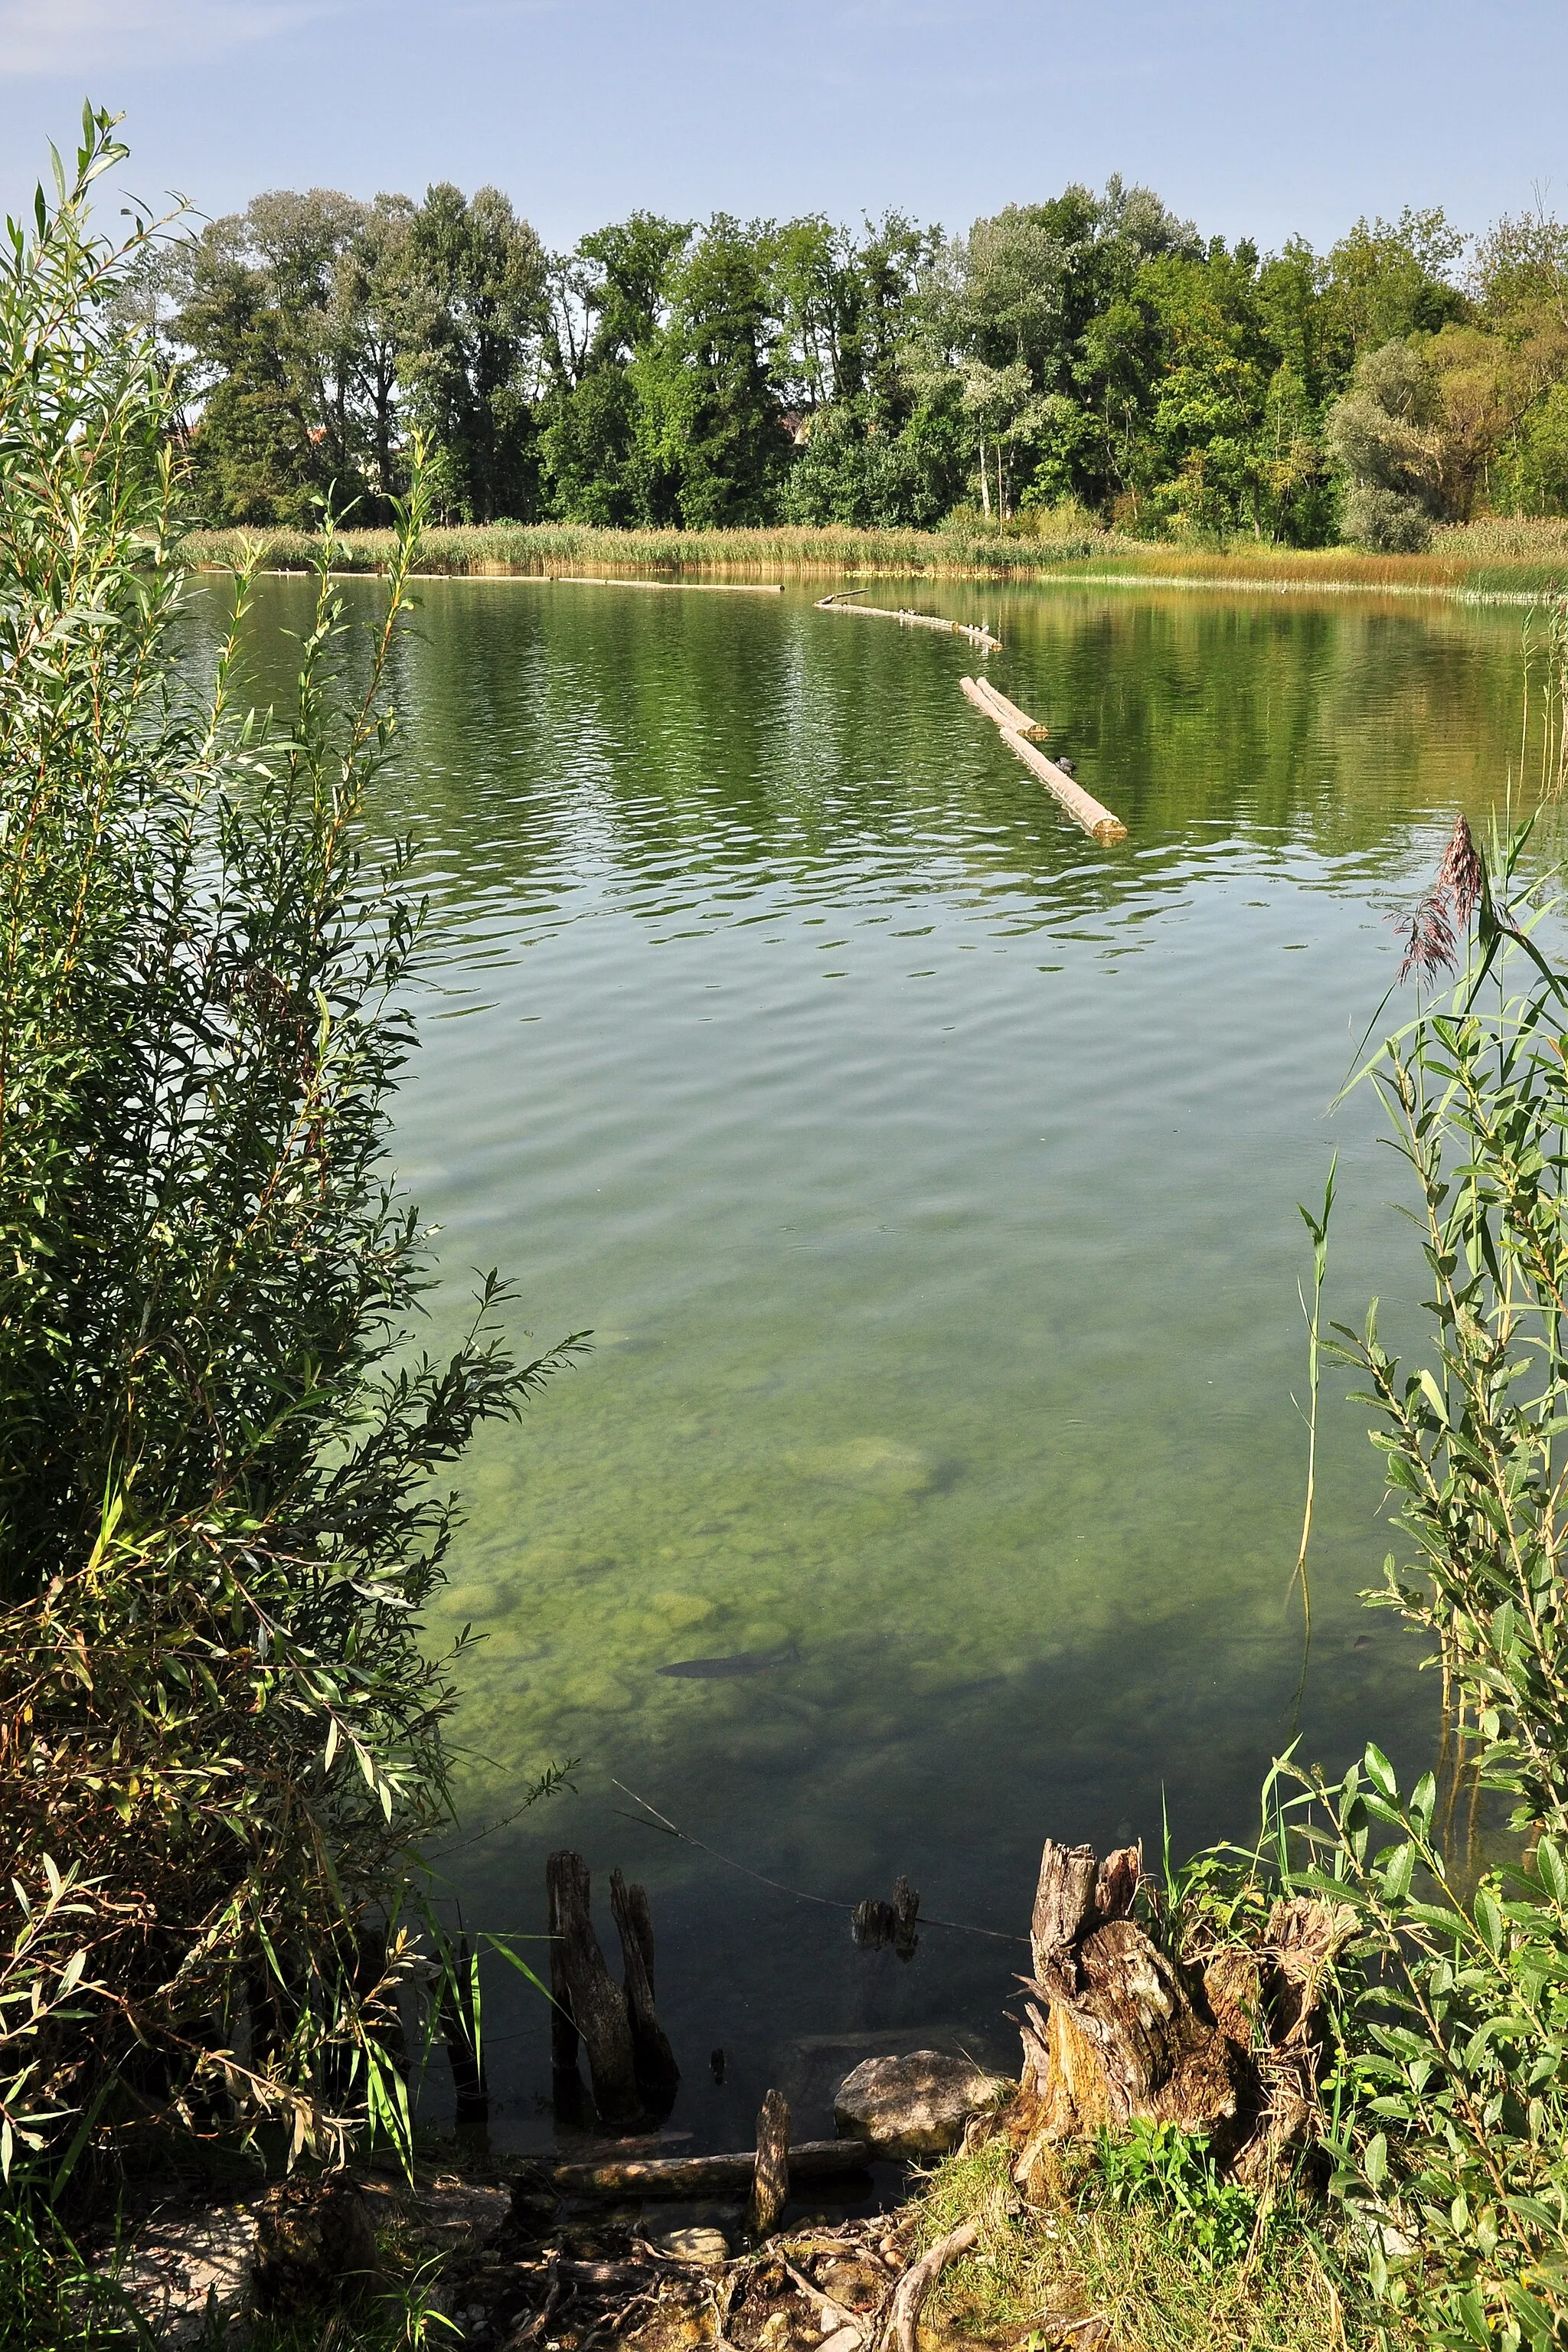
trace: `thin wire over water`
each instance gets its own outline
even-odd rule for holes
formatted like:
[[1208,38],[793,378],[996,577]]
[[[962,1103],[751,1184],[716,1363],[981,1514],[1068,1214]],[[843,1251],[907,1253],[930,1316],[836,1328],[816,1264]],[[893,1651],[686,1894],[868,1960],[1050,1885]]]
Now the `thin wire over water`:
[[[625,1783],[614,1779],[611,1784],[644,1808],[650,1820],[616,1809],[619,1817],[647,1827],[654,1827],[766,1886],[799,1901],[853,1913],[858,1905],[794,1888],[722,1853],[684,1832]],[[1028,1937],[926,1915],[923,1911],[918,1914],[918,1924],[1011,1943],[1028,1945]]]

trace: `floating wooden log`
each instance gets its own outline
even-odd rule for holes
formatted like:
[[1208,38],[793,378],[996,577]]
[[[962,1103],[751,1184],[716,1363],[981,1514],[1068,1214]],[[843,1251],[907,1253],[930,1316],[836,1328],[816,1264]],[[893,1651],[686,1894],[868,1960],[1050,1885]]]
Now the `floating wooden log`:
[[[996,705],[1004,699],[989,690],[987,684],[966,677],[960,680],[961,689],[972,705],[998,725],[1003,740],[1049,790],[1061,805],[1086,832],[1103,844],[1126,838],[1127,827],[1037,748],[1017,725],[1004,719]],[[1017,713],[1032,730],[1037,724],[1025,714]],[[1007,704],[1008,711],[1016,711],[1016,706]]]
[[981,677],[971,681],[976,690],[976,696],[999,725],[1008,725],[1033,740],[1044,740],[1050,730],[1044,723],[1037,721],[996,689],[990,680]]
[[[552,1958],[559,1951],[572,2022],[587,2051],[595,2105],[605,2122],[621,2121],[641,2113],[627,1995],[608,1975],[590,1916],[590,1874],[583,1856],[563,1850],[551,1855],[547,1864]],[[564,2046],[564,2034],[552,2054]]]
[[769,2088],[758,2116],[752,2182],[746,2215],[746,2232],[753,2242],[760,2242],[772,2234],[787,2200],[790,2184],[789,2145],[790,2113],[786,2100],[777,2089]]
[[1001,641],[991,635],[984,628],[961,624],[942,616],[921,614],[906,608],[893,609],[871,607],[858,602],[841,601],[836,592],[817,602],[817,609],[893,619],[905,626],[919,626],[962,635],[984,650],[1001,650]]
[[1127,827],[1118,817],[1092,797],[1014,728],[1001,729],[1003,740],[1046,785],[1067,812],[1091,836],[1105,845],[1127,838]]
[[627,1885],[618,1868],[610,1874],[611,1903],[623,1952],[625,1990],[633,2045],[635,2069],[639,2088],[655,2115],[668,2113],[680,2077],[673,2050],[656,2015],[654,1988],[654,1939],[647,1896],[641,1885]]
[[[757,2171],[755,2149],[694,2157],[527,2164],[519,2176],[519,2188],[547,2186],[562,2194],[637,2196],[653,2199],[694,2199],[750,2195]],[[848,2138],[799,2143],[787,2150],[790,2182],[838,2179],[865,2171],[873,2160],[869,2145],[863,2141]]]

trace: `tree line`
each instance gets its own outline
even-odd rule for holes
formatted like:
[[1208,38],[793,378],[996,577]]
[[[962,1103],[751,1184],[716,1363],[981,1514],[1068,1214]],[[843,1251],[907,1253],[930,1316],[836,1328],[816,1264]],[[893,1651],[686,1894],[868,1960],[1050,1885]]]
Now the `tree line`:
[[1243,534],[1306,546],[1348,537],[1385,548],[1420,547],[1436,523],[1490,512],[1568,512],[1568,227],[1540,212],[1505,219],[1472,244],[1436,208],[1357,224],[1325,254],[1296,237],[1276,253],[1200,235],[1150,191],[1112,179],[1100,194],[1076,184],[1047,203],[1009,206],[953,237],[893,213],[849,230],[817,214],[781,225],[717,214],[702,226],[639,211],[554,255],[500,190],[433,185],[424,197],[275,192],[149,255],[124,301],[156,333],[175,373],[195,501],[210,523],[309,523],[326,497],[366,523],[387,518],[416,431],[434,456],[437,508],[447,520],[567,520],[605,526],[706,526],[778,522],[931,527],[958,509],[1003,524],[1066,510],[1139,534]]

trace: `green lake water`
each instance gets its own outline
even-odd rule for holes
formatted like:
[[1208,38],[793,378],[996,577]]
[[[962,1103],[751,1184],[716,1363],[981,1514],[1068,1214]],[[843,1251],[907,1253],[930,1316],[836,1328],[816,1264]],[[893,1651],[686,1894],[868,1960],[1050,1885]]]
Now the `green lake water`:
[[[563,1843],[649,1886],[662,2010],[685,2074],[670,2131],[739,2145],[770,2081],[792,2091],[803,2135],[855,2054],[935,2041],[1016,2062],[1004,2009],[1024,1947],[933,1926],[911,1962],[854,1949],[844,1908],[906,1873],[941,1919],[1022,1935],[1042,1838],[1159,1842],[1163,1795],[1177,1848],[1249,1831],[1267,1762],[1291,1737],[1331,1766],[1375,1736],[1404,1766],[1430,1758],[1436,1696],[1396,1625],[1356,1606],[1385,1549],[1365,1418],[1327,1378],[1310,1660],[1287,1591],[1302,1509],[1305,1234],[1296,1213],[1341,1152],[1328,1312],[1356,1322],[1375,1290],[1394,1340],[1415,1334],[1419,1276],[1369,1090],[1328,1109],[1398,961],[1388,918],[1430,875],[1456,805],[1482,815],[1500,793],[1519,724],[1520,615],[1404,600],[911,585],[907,599],[996,629],[988,674],[1041,719],[1130,835],[1108,849],[1076,832],[957,690],[979,657],[963,639],[818,611],[805,589],[768,597],[433,580],[396,668],[405,741],[375,821],[418,835],[437,957],[418,1068],[399,1109],[398,1168],[442,1236],[433,1338],[454,1332],[471,1268],[502,1267],[538,1343],[591,1326],[594,1352],[477,1454],[435,1636],[470,1622],[485,1638],[463,1667],[461,1840],[441,1856],[443,1901],[472,1928],[542,1933],[545,1852]],[[485,1978],[495,2138],[521,2145],[550,2133],[544,2005],[497,1963]],[[280,693],[306,583],[268,582],[257,609],[257,690]],[[577,1790],[492,1832],[543,1763],[570,1757]],[[745,1653],[776,1660],[747,1676],[667,1677],[660,1666]],[[617,1781],[646,1797],[712,1853],[635,1824]],[[718,1854],[820,1898],[803,1903],[727,1867]]]

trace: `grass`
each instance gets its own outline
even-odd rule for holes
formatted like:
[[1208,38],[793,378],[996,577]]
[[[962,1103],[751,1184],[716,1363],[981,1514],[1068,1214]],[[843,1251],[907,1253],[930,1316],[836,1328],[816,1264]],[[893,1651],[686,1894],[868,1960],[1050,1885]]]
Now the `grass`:
[[946,2268],[922,2315],[922,2328],[945,2340],[1053,2350],[1076,2322],[1102,2321],[1079,2337],[1125,2352],[1360,2352],[1380,2342],[1394,2352],[1393,2339],[1377,2336],[1358,2286],[1346,2275],[1327,2212],[1288,2195],[1258,2207],[1238,2259],[1205,2252],[1202,2217],[1157,2196],[1118,2202],[1107,2162],[1093,2150],[1079,2150],[1063,2162],[1058,2200],[1045,2212],[1024,2206],[1010,2179],[1011,2146],[1001,2137],[937,2166],[908,2218],[922,2248],[967,2221],[980,2224],[974,2251]]
[[[47,2216],[41,2220],[23,2199],[0,2200],[0,2352],[155,2352],[159,2340],[114,2284],[114,2263],[95,2270]],[[385,2268],[384,2282],[359,2307],[290,2318],[258,2316],[247,2321],[243,2336],[247,2352],[419,2352],[461,2342],[460,2336],[436,2307],[439,2267],[405,2224],[396,2221],[377,2232]],[[234,2342],[233,2327],[215,2314],[195,2343],[195,2352],[221,2352]]]
[[[1380,555],[1345,546],[1300,551],[1245,539],[1224,545],[1133,541],[1074,517],[1044,517],[1000,531],[962,517],[933,531],[781,526],[707,530],[609,530],[567,524],[495,524],[429,530],[416,568],[427,573],[480,577],[573,572],[822,579],[919,576],[1018,582],[1061,577],[1180,584],[1529,598],[1560,589],[1568,579],[1568,520],[1495,519],[1442,529],[1425,555]],[[247,543],[263,542],[269,570],[305,569],[316,542],[312,534],[290,529],[195,531],[185,541],[185,554],[199,568],[232,568]],[[390,530],[349,530],[342,536],[342,567],[368,573],[384,569],[395,542]]]

